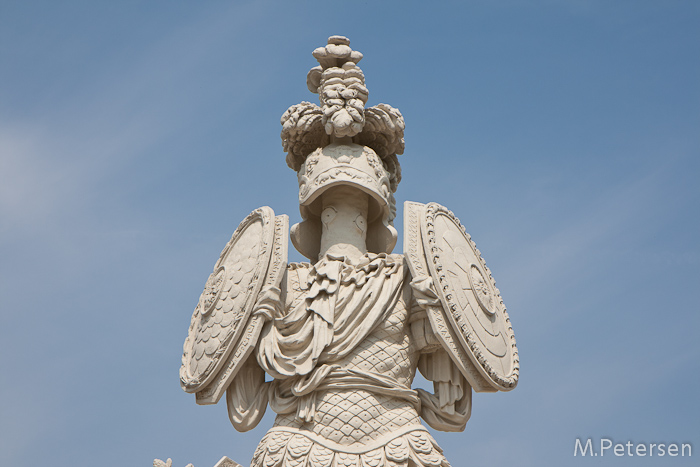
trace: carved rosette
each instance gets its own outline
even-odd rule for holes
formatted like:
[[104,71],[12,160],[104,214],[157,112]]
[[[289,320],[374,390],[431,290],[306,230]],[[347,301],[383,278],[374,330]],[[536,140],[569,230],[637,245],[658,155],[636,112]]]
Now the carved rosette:
[[212,273],[207,281],[203,292],[192,316],[189,332],[184,344],[182,362],[180,373],[181,385],[186,392],[196,392],[206,387],[226,364],[233,349],[237,347],[263,284],[273,250],[275,227],[274,211],[267,207],[262,207],[252,212],[238,227],[221,253]]

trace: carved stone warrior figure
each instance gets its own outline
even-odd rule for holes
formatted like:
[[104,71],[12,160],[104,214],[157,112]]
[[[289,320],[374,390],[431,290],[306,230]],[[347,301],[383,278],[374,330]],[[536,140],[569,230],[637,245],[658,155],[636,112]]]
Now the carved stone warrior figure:
[[[397,156],[404,152],[404,120],[398,110],[384,104],[365,109],[368,93],[359,63],[363,55],[350,49],[347,38],[332,35],[327,45],[312,52],[319,63],[307,76],[308,89],[320,96],[321,107],[306,102],[293,106],[282,116],[282,138],[288,165],[298,173],[301,222],[291,228],[291,243],[312,262],[287,264],[288,220],[266,207],[254,211],[241,223],[219,258],[195,310],[184,349],[180,375],[183,388],[201,404],[217,403],[225,392],[230,421],[238,431],[248,431],[259,423],[268,405],[278,414],[274,425],[260,442],[250,465],[270,467],[393,466],[450,466],[442,451],[420,420],[440,431],[463,431],[471,414],[472,392],[509,391],[517,385],[519,365],[513,332],[499,292],[478,250],[453,213],[437,204],[405,203],[404,254],[392,254],[398,235],[392,224],[396,213],[394,193],[402,177]],[[411,387],[417,368],[434,386],[434,394]]]

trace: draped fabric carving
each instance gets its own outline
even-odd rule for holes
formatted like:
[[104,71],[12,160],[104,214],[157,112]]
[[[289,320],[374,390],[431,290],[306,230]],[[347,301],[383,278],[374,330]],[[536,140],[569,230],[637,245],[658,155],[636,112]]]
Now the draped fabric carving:
[[[309,422],[313,420],[315,412],[314,392],[324,389],[362,389],[403,399],[411,403],[430,426],[445,431],[463,431],[471,410],[471,389],[444,351],[424,354],[418,366],[426,378],[435,382],[437,395],[421,389],[413,390],[386,376],[340,368],[337,362],[347,356],[386,316],[395,306],[405,285],[406,271],[402,255],[368,254],[355,266],[344,258],[326,257],[310,268],[307,283],[308,293],[305,299],[285,315],[268,321],[264,328],[255,357],[259,367],[252,362],[245,363],[238,378],[243,384],[233,384],[227,398],[230,418],[235,427],[243,432],[256,426],[263,415],[267,404],[278,414],[296,413],[298,420]],[[422,301],[433,292],[424,288],[419,295]],[[274,377],[273,381],[265,382],[263,370]]]

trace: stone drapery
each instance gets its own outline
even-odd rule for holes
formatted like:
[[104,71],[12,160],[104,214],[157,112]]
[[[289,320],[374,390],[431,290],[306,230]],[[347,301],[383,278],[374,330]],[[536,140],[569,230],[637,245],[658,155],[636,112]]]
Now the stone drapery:
[[[360,389],[407,400],[429,425],[443,431],[463,431],[471,410],[471,389],[444,351],[439,350],[422,356],[419,365],[422,373],[435,383],[436,395],[404,386],[387,376],[341,368],[337,363],[350,353],[395,307],[406,284],[407,270],[402,255],[373,254],[369,253],[357,264],[352,264],[346,258],[327,256],[309,268],[306,297],[285,315],[280,306],[273,313],[268,306],[265,312],[268,319],[262,333],[257,351],[242,368],[227,393],[229,416],[237,430],[246,431],[255,427],[262,417],[268,403],[277,414],[296,414],[298,420],[312,422],[315,411],[315,392],[325,389]],[[430,301],[431,294],[429,284],[410,284],[422,302]],[[275,379],[265,383],[264,371]]]

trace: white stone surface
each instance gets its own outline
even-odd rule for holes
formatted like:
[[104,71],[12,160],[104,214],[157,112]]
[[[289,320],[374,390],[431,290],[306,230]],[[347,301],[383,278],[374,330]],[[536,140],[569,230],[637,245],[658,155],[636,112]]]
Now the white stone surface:
[[[242,467],[241,465],[232,460],[226,456],[223,456],[213,467]],[[155,459],[153,463],[153,467],[172,467],[172,459],[168,458],[165,462],[159,459]],[[184,467],[195,467],[191,463]]]
[[214,467],[242,467],[241,465],[236,462],[235,462],[226,456],[224,456],[216,463]]
[[[165,462],[159,459],[155,459],[153,463],[153,467],[172,467],[172,459],[168,458]],[[193,467],[193,464],[188,464],[184,467]]]
[[[519,364],[514,337],[497,288],[478,250],[452,213],[438,205],[406,204],[405,255],[392,253],[397,234],[392,224],[396,213],[394,193],[402,177],[397,156],[403,152],[403,119],[399,111],[384,104],[365,110],[368,92],[358,63],[362,57],[343,36],[331,36],[327,45],[312,52],[320,65],[309,72],[306,85],[319,95],[321,107],[306,102],[290,107],[282,118],[282,138],[288,165],[298,173],[301,222],[291,228],[292,244],[312,262],[286,264],[286,222],[266,207],[244,221],[222,253],[195,312],[183,359],[183,388],[196,394],[199,403],[214,403],[225,386],[229,418],[236,429],[247,432],[260,422],[268,406],[277,413],[276,422],[257,447],[251,466],[280,467],[381,466],[449,466],[441,450],[420,420],[441,431],[463,431],[471,413],[472,384],[477,391],[511,390],[517,383]],[[417,369],[434,384],[434,394],[411,387]],[[259,235],[243,235],[252,224],[259,225]],[[247,299],[231,302],[238,286]]]

